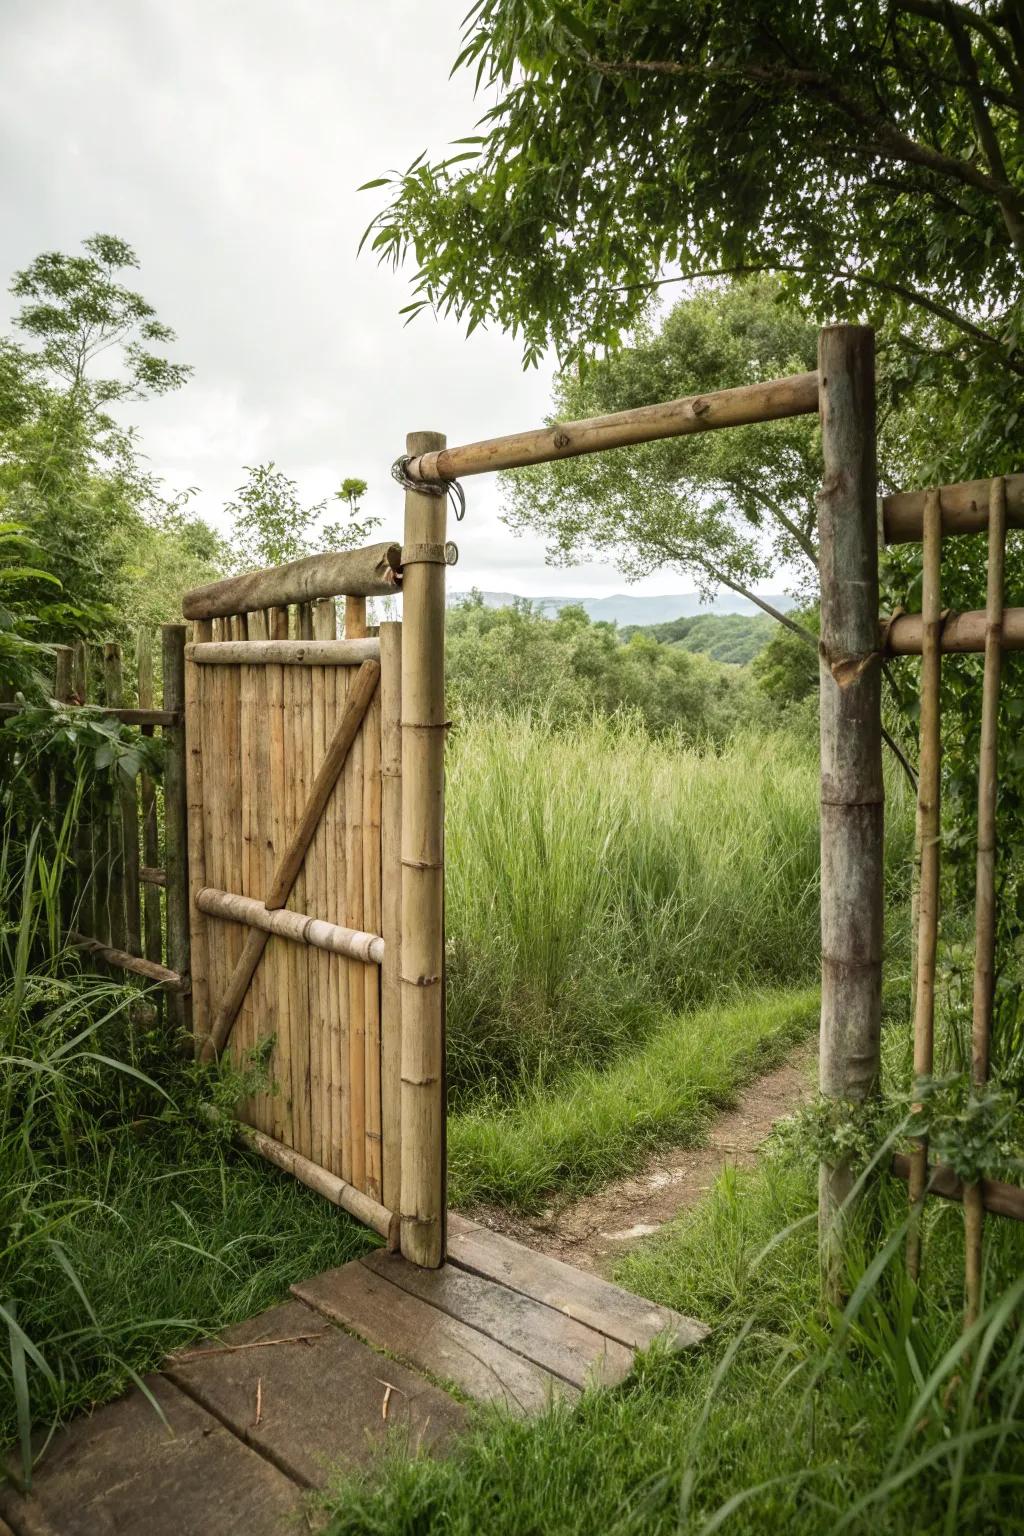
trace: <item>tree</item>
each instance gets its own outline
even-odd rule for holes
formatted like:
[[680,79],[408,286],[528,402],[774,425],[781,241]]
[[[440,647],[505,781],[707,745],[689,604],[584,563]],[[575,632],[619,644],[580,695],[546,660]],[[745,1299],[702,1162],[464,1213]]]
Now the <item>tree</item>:
[[361,499],[367,489],[366,481],[347,477],[333,498],[347,503],[348,523],[323,523],[328,504],[327,498],[304,508],[299,498],[297,484],[271,462],[255,466],[245,466],[249,479],[236,490],[236,499],[225,507],[232,517],[231,545],[236,568],[241,570],[281,564],[327,550],[353,548],[366,542],[371,532],[380,525],[380,519],[372,517],[357,521]]
[[141,294],[123,285],[122,273],[139,265],[133,249],[117,237],[99,234],[84,242],[85,255],[43,254],[14,276],[10,291],[22,301],[12,323],[26,340],[0,338],[0,517],[24,528],[39,575],[22,579],[3,604],[8,634],[35,643],[125,635],[132,623],[176,618],[183,584],[212,579],[224,561],[213,530],[182,512],[182,498],[167,498],[157,480],[140,464],[133,430],[122,422],[124,406],[182,386],[191,370],[162,355],[174,336]]
[[[808,594],[817,583],[816,498],[821,476],[819,431],[813,418],[800,417],[780,422],[665,440],[608,453],[563,460],[506,473],[502,478],[509,526],[542,533],[548,539],[548,559],[566,565],[587,557],[611,559],[635,580],[664,567],[678,570],[710,597],[724,585],[796,631],[801,626],[757,593],[756,585],[784,570]],[[582,371],[566,370],[556,380],[553,421],[608,413],[692,391],[704,392],[814,367],[817,331],[797,306],[786,300],[776,279],[759,278],[743,284],[712,288],[676,305],[659,329],[644,328],[633,345]]]
[[[46,251],[14,276],[10,292],[24,302],[13,324],[37,343],[36,358],[55,379],[66,396],[79,407],[94,407],[166,393],[181,387],[193,371],[186,365],[172,362],[153,349],[174,342],[174,332],[158,318],[153,307],[142,294],[122,284],[119,274],[139,267],[139,259],[130,245],[115,235],[98,234],[83,241],[85,256]],[[95,361],[112,352],[119,372],[98,378],[90,371]]]
[[887,373],[894,392],[911,384],[967,405],[956,433],[928,435],[927,472],[996,472],[1020,462],[1024,428],[1017,406],[1024,366],[1020,278],[1024,245],[1024,23],[1019,6],[957,0],[826,0],[811,10],[777,0],[545,0],[478,0],[469,13],[457,67],[470,68],[497,100],[453,155],[368,184],[390,186],[392,196],[367,233],[382,260],[416,262],[410,313],[425,307],[456,314],[471,328],[492,321],[522,337],[526,362],[535,364],[552,343],[564,358],[618,341],[641,318],[649,293],[675,267],[687,276],[767,270],[785,274],[822,318],[872,318],[891,338]]

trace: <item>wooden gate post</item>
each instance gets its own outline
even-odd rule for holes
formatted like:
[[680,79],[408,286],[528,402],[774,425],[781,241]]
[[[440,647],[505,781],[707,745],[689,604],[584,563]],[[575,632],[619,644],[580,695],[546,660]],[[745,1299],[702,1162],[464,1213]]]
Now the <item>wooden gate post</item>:
[[[822,329],[819,339],[819,393],[825,478],[819,498],[819,557],[821,600],[821,662],[820,666],[822,1002],[821,1006],[820,1089],[825,1099],[856,1106],[875,1092],[879,1077],[883,908],[883,791],[881,745],[878,564],[877,550],[874,337],[870,327],[840,325]],[[819,1235],[825,1296],[838,1303],[843,1289],[843,1208],[855,1180],[847,1159],[821,1163],[819,1182]]]
[[[444,1054],[444,785],[445,707],[444,668],[446,494],[406,489],[403,557],[402,724],[402,814],[401,1013],[402,1017],[401,1250],[406,1259],[425,1267],[440,1267],[445,1257],[446,1174]],[[406,454],[416,455],[444,448],[446,440],[442,433],[420,432],[407,436]]]

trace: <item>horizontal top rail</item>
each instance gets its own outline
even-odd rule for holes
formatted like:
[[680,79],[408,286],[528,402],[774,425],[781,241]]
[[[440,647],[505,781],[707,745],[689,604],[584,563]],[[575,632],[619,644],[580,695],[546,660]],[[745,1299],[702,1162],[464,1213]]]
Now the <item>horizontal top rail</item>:
[[[942,535],[975,533],[987,530],[990,489],[992,482],[991,477],[939,487]],[[882,498],[881,504],[884,541],[891,544],[921,541],[923,534],[923,518],[926,490],[898,492]],[[1024,473],[1005,475],[1007,526],[1024,528]]]
[[182,608],[187,619],[208,619],[245,613],[268,607],[284,606],[335,596],[369,597],[394,595],[400,591],[401,567],[401,545],[390,541],[354,550],[331,552],[307,557],[283,565],[240,574],[185,593]]
[[818,375],[816,371],[734,388],[704,393],[603,416],[565,423],[554,423],[543,428],[430,452],[411,458],[404,466],[407,477],[415,482],[447,482],[469,475],[552,461],[648,441],[814,413],[818,411]]
[[346,640],[214,641],[189,643],[185,649],[185,658],[199,664],[226,665],[257,665],[261,664],[323,666],[356,666],[367,660],[380,661],[380,643],[376,637]]

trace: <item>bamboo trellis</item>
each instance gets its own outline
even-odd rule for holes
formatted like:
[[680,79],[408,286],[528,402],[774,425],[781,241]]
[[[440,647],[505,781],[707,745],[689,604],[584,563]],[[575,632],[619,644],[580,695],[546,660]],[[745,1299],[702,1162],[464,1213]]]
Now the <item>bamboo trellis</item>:
[[[993,1015],[995,944],[995,877],[999,686],[1003,648],[1020,646],[1018,631],[1022,610],[1004,609],[1004,568],[1010,487],[1020,476],[993,478],[984,497],[979,483],[973,507],[985,506],[986,518],[972,517],[970,526],[950,531],[988,532],[986,608],[983,615],[970,615],[970,644],[965,644],[965,617],[943,613],[941,598],[942,529],[949,524],[946,489],[929,489],[924,499],[922,611],[919,630],[913,630],[922,658],[920,690],[920,765],[917,816],[918,893],[916,933],[916,993],[914,1015],[914,1078],[930,1078],[934,1062],[935,999],[940,881],[941,655],[953,650],[984,651],[979,758],[971,1060],[971,1092],[983,1092],[988,1079]],[[961,1183],[944,1167],[929,1167],[926,1139],[918,1136],[908,1162],[896,1170],[908,1178],[911,1214],[907,1248],[908,1271],[917,1280],[921,1263],[920,1221],[926,1196],[932,1192],[963,1201],[965,1226],[965,1322],[968,1327],[978,1318],[982,1303],[984,1214],[987,1209],[1024,1220],[1024,1192],[1001,1184],[993,1201],[994,1183],[989,1180]],[[948,639],[950,630],[959,631],[953,644]],[[916,1101],[911,1110],[919,1114],[923,1106]]]
[[[131,780],[121,777],[112,801],[87,793],[79,809],[74,837],[74,876],[65,886],[64,910],[69,942],[98,964],[130,974],[159,987],[173,1023],[183,1030],[190,1027],[189,928],[186,866],[185,745],[183,680],[184,624],[166,624],[160,630],[162,705],[157,707],[154,696],[153,634],[146,627],[139,630],[134,651],[136,704],[125,704],[125,661],[120,641],[94,645],[82,641],[54,647],[53,702],[74,715],[79,710],[137,727],[148,737],[159,729],[163,736],[162,794],[145,772]],[[21,704],[0,704],[0,719],[20,712]],[[53,785],[55,811],[68,786]]]

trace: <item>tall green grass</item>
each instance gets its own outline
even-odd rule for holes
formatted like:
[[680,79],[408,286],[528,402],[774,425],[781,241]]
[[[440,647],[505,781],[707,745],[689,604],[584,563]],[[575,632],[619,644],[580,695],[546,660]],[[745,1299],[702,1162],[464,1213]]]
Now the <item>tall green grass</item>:
[[[480,1088],[502,1095],[554,1079],[571,1068],[602,1063],[648,1034],[667,1012],[690,1010],[727,995],[816,979],[819,967],[819,883],[818,765],[816,746],[790,735],[738,737],[720,752],[696,750],[670,738],[654,740],[629,719],[596,719],[567,734],[537,718],[475,717],[460,725],[448,759],[447,880],[449,1082],[456,1102]],[[909,821],[900,784],[892,783],[889,821],[890,865],[898,878],[909,858]]]
[[169,1033],[152,1028],[141,990],[82,971],[75,956],[59,947],[59,881],[35,831],[19,846],[8,828],[0,850],[0,1179],[0,1445],[20,1440],[23,1477],[31,1470],[30,1433],[119,1392],[181,1342],[254,1314],[283,1295],[292,1281],[355,1256],[377,1239],[311,1192],[229,1145],[200,1116],[201,1101],[234,1099],[238,1082],[199,1071]]
[[462,1208],[486,1201],[529,1212],[551,1195],[579,1195],[633,1169],[658,1145],[696,1146],[702,1142],[714,1114],[729,1105],[741,1083],[780,1060],[788,1048],[814,1031],[819,1017],[819,992],[814,987],[752,994],[733,1004],[664,1018],[641,1046],[602,1069],[582,1067],[552,1088],[529,1088],[510,1103],[477,1103],[450,1118],[448,1129],[449,1201]]

